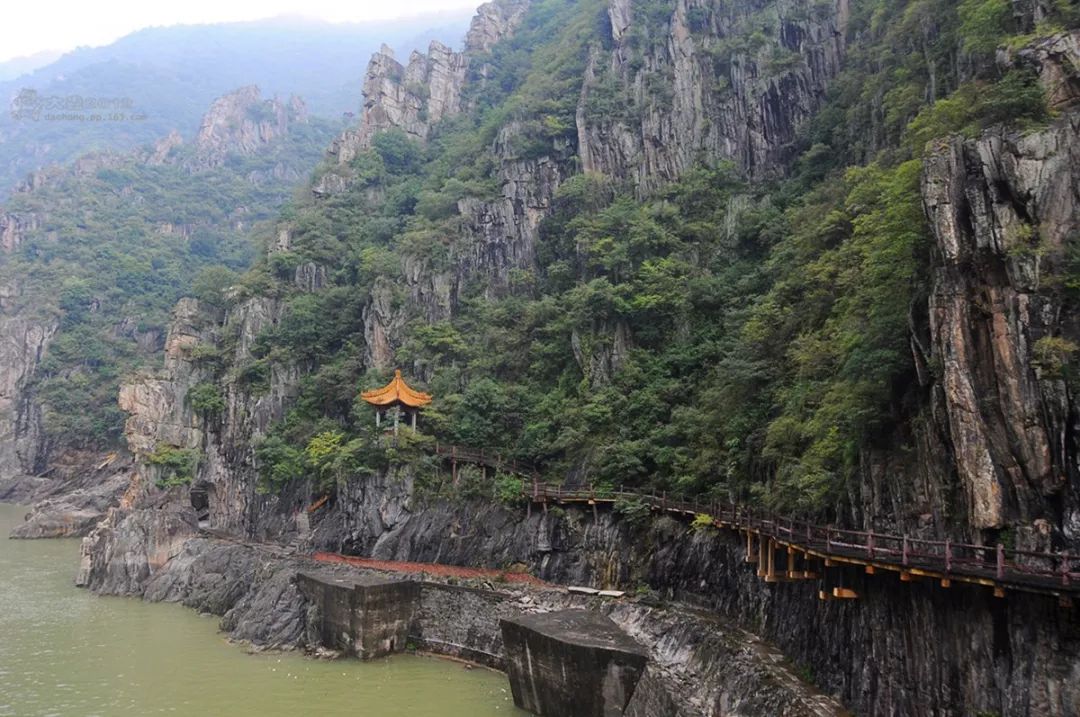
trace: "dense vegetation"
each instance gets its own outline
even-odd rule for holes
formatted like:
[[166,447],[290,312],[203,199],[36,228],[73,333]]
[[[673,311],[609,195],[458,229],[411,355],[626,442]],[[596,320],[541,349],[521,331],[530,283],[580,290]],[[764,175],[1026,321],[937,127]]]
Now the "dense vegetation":
[[[720,498],[758,496],[776,507],[820,512],[840,506],[867,447],[892,441],[917,402],[910,339],[924,331],[930,243],[918,193],[922,156],[929,142],[956,132],[972,136],[990,125],[1035,128],[1052,118],[1034,76],[995,64],[995,50],[1080,22],[1078,3],[1062,0],[1043,27],[1020,27],[1008,0],[852,0],[848,56],[824,106],[799,137],[798,158],[784,179],[751,184],[735,165],[705,157],[679,180],[643,199],[631,182],[576,171],[576,116],[588,54],[611,32],[603,0],[536,0],[516,35],[473,61],[465,99],[474,110],[442,122],[424,145],[395,130],[380,134],[349,166],[354,179],[345,192],[318,199],[308,190],[288,200],[287,182],[272,167],[312,167],[330,135],[324,123],[298,129],[271,151],[192,174],[180,162],[158,167],[106,154],[11,200],[5,210],[39,216],[43,223],[14,255],[0,258],[0,278],[22,282],[27,310],[56,314],[61,326],[37,379],[52,446],[106,446],[118,440],[122,417],[114,402],[121,377],[158,359],[169,310],[180,295],[197,295],[212,312],[254,295],[276,295],[287,303],[284,321],[258,338],[250,363],[229,366],[231,352],[208,349],[195,359],[216,370],[186,397],[193,412],[212,424],[224,415],[228,381],[256,394],[267,388],[271,364],[298,364],[305,372],[295,405],[256,447],[267,490],[304,477],[330,482],[396,463],[411,463],[428,479],[434,466],[422,447],[432,439],[490,449],[534,463],[549,475],[604,486],[625,484]],[[463,198],[492,199],[500,194],[494,145],[517,159],[551,158],[566,176],[540,229],[536,265],[498,280],[456,268],[474,247],[457,208]],[[375,292],[409,311],[396,361],[437,397],[423,419],[423,436],[406,435],[395,447],[377,446],[371,412],[356,393],[388,378],[364,367],[364,310]],[[665,43],[673,0],[635,0],[629,63],[645,91],[643,100],[629,99],[622,79],[600,67],[586,111],[631,121],[672,100],[673,79],[647,62]],[[706,39],[716,93],[729,93],[731,69],[753,55],[766,75],[779,76],[801,61],[796,53],[769,47],[779,27],[779,3],[761,1],[732,34]],[[462,287],[449,313],[413,303],[405,279],[406,264],[428,274],[456,271]],[[151,458],[167,485],[190,482],[199,462],[194,453],[163,445]],[[502,476],[489,485],[466,471],[457,490],[513,500],[516,478]],[[328,286],[307,294],[293,281],[297,267],[310,261],[328,269]],[[1069,372],[1076,346],[1045,342],[1035,350],[1054,371]],[[694,33],[709,35],[714,19],[699,7],[687,19]],[[291,250],[269,251],[280,225],[290,230]]]
[[220,287],[230,283],[253,262],[254,248],[247,233],[252,224],[270,219],[291,191],[289,178],[274,173],[278,164],[300,174],[317,161],[335,128],[327,122],[293,125],[288,136],[255,157],[235,157],[218,169],[191,171],[184,166],[192,150],[182,150],[172,163],[152,167],[133,155],[102,155],[84,158],[79,169],[55,171],[43,187],[13,195],[3,210],[40,219],[16,253],[0,256],[0,282],[18,284],[24,316],[58,317],[59,329],[35,378],[37,395],[44,404],[47,437],[52,448],[79,447],[105,448],[119,443],[124,416],[115,402],[120,380],[135,369],[158,364],[171,309],[179,298],[195,292],[212,304],[221,300]]
[[[635,200],[633,188],[599,175],[576,175],[560,187],[555,207],[543,224],[536,271],[517,271],[504,288],[473,281],[450,319],[432,322],[416,314],[396,357],[437,396],[424,421],[425,432],[441,440],[495,449],[541,464],[552,477],[570,477],[600,485],[634,484],[724,498],[758,493],[776,507],[814,511],[837,505],[857,470],[861,450],[889,439],[908,408],[914,383],[909,337],[925,320],[914,307],[925,306],[929,242],[919,196],[920,159],[929,140],[957,132],[971,134],[997,122],[1032,128],[1050,118],[1034,77],[996,68],[993,49],[1054,27],[1017,27],[1006,0],[855,0],[852,4],[851,53],[825,107],[805,130],[801,157],[787,180],[750,186],[729,165],[705,163],[647,201]],[[371,443],[370,411],[356,403],[356,389],[386,378],[362,373],[362,308],[374,287],[394,287],[400,304],[408,304],[398,280],[405,257],[420,258],[431,271],[451,264],[462,248],[456,201],[495,192],[489,146],[509,117],[524,117],[517,155],[568,157],[557,148],[570,139],[588,42],[603,33],[602,4],[544,0],[535,4],[521,32],[492,51],[493,70],[475,91],[476,113],[444,123],[427,147],[390,131],[353,164],[361,179],[345,194],[323,201],[300,199],[283,216],[295,232],[294,252],[270,255],[246,282],[288,298],[288,318],[262,339],[255,366],[293,360],[310,369],[294,409],[258,449],[265,477],[273,485],[303,476],[341,477],[381,461]],[[299,294],[280,281],[302,260],[332,266],[333,286],[317,294]],[[634,10],[661,26],[672,13],[672,2],[641,0]],[[1077,5],[1062,1],[1054,23],[1077,23]],[[746,51],[727,44],[716,53]]]

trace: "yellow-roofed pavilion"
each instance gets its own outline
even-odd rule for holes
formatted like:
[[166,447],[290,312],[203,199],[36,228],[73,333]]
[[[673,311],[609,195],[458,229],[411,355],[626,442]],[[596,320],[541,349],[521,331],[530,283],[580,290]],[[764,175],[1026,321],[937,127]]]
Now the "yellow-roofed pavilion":
[[431,403],[432,395],[412,389],[402,377],[402,371],[398,369],[390,383],[383,387],[361,393],[361,399],[376,407],[376,426],[380,427],[383,413],[388,410],[392,411],[395,435],[397,433],[400,415],[403,409],[411,418],[411,428],[416,431],[417,421],[417,416],[419,409]]

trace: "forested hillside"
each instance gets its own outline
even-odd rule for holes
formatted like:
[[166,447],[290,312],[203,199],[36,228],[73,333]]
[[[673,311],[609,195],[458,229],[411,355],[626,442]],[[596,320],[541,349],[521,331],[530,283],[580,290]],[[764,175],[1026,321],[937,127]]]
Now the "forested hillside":
[[[1031,64],[1016,60],[1017,49],[1078,22],[1075,3],[1040,4],[1035,10],[1001,0],[878,2],[824,3],[754,2],[733,7],[693,2],[533,2],[513,37],[473,56],[462,91],[462,112],[436,122],[376,128],[368,145],[335,149],[313,192],[289,205],[280,222],[289,246],[274,245],[247,282],[287,301],[283,321],[260,337],[252,364],[232,367],[257,384],[275,363],[299,363],[305,374],[296,405],[260,446],[264,475],[275,484],[313,474],[345,475],[372,465],[366,411],[354,404],[357,385],[374,386],[399,364],[436,394],[422,431],[438,440],[496,449],[541,465],[548,476],[602,486],[638,485],[687,494],[760,499],[775,509],[844,513],[866,477],[866,459],[878,450],[912,452],[930,389],[919,373],[935,374],[928,348],[932,240],[919,189],[924,158],[936,139],[956,134],[974,138],[991,126],[1029,133],[1057,117]],[[1036,228],[1014,250],[1043,257],[1042,292],[1053,292],[1065,314],[1073,310],[1070,247],[1047,247]],[[762,93],[766,124],[737,146],[716,139],[753,93]],[[688,82],[670,48],[684,42],[707,108],[691,119],[679,116]],[[1035,344],[1038,359],[1070,377],[1074,340],[1053,334]],[[310,262],[327,270],[326,286],[309,293],[291,283],[295,267]],[[591,147],[621,133],[645,139],[622,158],[606,157]],[[661,133],[685,121],[687,131],[649,156]],[[527,205],[509,207],[516,230],[499,225],[498,204],[507,199]],[[514,196],[527,180],[540,196]]]
[[154,145],[132,153],[96,153],[83,156],[71,166],[36,172],[0,209],[0,286],[4,287],[0,321],[6,341],[2,396],[6,410],[0,414],[5,457],[15,441],[20,456],[5,470],[43,471],[49,458],[70,449],[106,451],[119,446],[124,416],[115,403],[121,379],[140,367],[159,362],[171,309],[180,297],[195,292],[211,307],[221,303],[221,292],[252,264],[255,248],[248,235],[253,227],[272,218],[316,161],[339,124],[309,117],[301,99],[286,103],[262,98],[258,89],[251,86],[217,100],[205,116],[199,133],[187,143],[175,131]]

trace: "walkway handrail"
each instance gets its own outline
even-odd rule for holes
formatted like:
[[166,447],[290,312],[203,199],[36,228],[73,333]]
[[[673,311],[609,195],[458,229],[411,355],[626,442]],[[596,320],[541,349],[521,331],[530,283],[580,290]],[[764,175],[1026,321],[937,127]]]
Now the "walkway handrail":
[[436,443],[434,449],[435,454],[447,457],[458,462],[487,466],[506,473],[526,477],[531,479],[538,475],[538,471],[532,464],[512,458],[506,459],[501,453],[469,448],[453,445],[445,445]]
[[944,575],[960,575],[1003,582],[1038,584],[1041,588],[1053,587],[1080,592],[1080,556],[1062,552],[1020,550],[1002,545],[984,545],[857,530],[818,525],[803,520],[766,514],[736,503],[708,503],[671,499],[667,495],[624,489],[599,491],[594,488],[570,488],[541,482],[536,467],[526,462],[505,458],[501,453],[436,443],[434,453],[456,462],[473,463],[529,479],[531,483],[523,487],[523,497],[532,502],[566,502],[613,503],[621,500],[645,502],[651,509],[672,513],[708,515],[716,526],[755,531],[766,537],[777,539],[799,549],[908,569],[937,571]]
[[533,484],[525,489],[525,497],[533,502],[615,502],[625,500],[645,502],[652,509],[667,512],[710,516],[715,526],[755,531],[764,536],[781,540],[797,548],[864,560],[904,568],[920,569],[1023,584],[1038,578],[1040,587],[1048,587],[1047,581],[1052,580],[1055,586],[1069,590],[1080,590],[1080,557],[1066,552],[1043,552],[1008,548],[1001,544],[983,545],[856,530],[817,525],[791,518],[773,516],[761,517],[748,507],[735,504],[703,503],[668,499],[665,495],[628,490],[602,491],[546,484],[534,479]]

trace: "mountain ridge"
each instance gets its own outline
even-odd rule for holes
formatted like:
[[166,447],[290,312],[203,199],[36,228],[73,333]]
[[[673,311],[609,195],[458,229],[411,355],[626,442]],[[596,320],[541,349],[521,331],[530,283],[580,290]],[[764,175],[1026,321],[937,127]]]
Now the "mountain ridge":
[[104,98],[124,102],[119,112],[96,112],[102,119],[78,121],[15,119],[10,111],[0,115],[0,196],[22,179],[24,175],[47,164],[65,163],[88,151],[110,149],[130,150],[175,130],[193,136],[204,108],[216,97],[244,85],[257,84],[269,95],[303,94],[313,114],[333,119],[356,109],[355,98],[370,54],[385,40],[411,50],[434,36],[456,44],[464,33],[468,17],[461,13],[444,13],[382,23],[338,25],[322,22],[291,24],[274,21],[150,28],[129,35],[107,46],[74,50],[33,73],[0,83],[0,95],[13,103],[22,91],[33,90],[42,98]]

